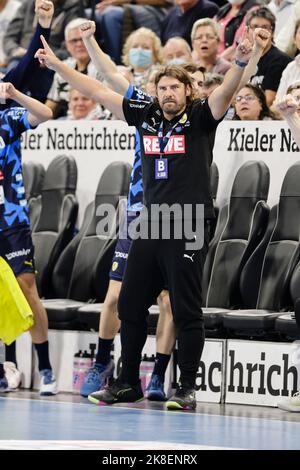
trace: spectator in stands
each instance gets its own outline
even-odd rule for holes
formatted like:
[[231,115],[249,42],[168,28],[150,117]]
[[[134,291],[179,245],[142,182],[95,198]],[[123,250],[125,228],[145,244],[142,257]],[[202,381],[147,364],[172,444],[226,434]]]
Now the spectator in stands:
[[296,53],[297,53],[294,42],[294,33],[297,23],[300,19],[300,2],[296,1],[293,6],[292,12],[290,14],[287,20],[280,30],[276,37],[275,45],[281,50],[286,53],[292,57],[295,57]]
[[133,84],[139,88],[143,88],[147,74],[152,65],[161,64],[163,60],[161,44],[160,40],[154,32],[147,28],[140,28],[131,34],[127,39],[124,45],[123,52],[123,61],[124,65],[131,68],[134,79]]
[[[4,50],[7,55],[8,65],[8,69],[13,68],[24,55],[27,49],[35,28],[37,20],[35,12],[36,10],[36,4],[35,0],[23,0],[22,4],[18,10],[14,18],[9,25],[6,33],[4,37]],[[61,58],[67,57],[67,52],[64,46],[64,27],[72,18],[77,17],[80,10],[79,4],[77,0],[54,0],[55,9],[52,32],[50,42]],[[43,74],[42,82],[38,77],[32,76],[30,87],[31,95],[37,99],[44,102],[51,85],[53,78],[53,73],[48,72]]]
[[245,121],[252,120],[270,120],[274,118],[273,114],[268,107],[266,101],[265,93],[259,87],[249,84],[247,84],[240,90],[235,98],[234,105],[235,113],[232,120],[241,120]]
[[16,13],[20,6],[20,2],[17,0],[0,0],[0,68],[2,69],[7,66],[7,59],[6,55],[4,51],[3,41],[8,25],[14,17]]
[[282,74],[287,65],[292,59],[286,54],[282,52],[272,44],[276,21],[276,19],[267,7],[261,7],[261,8],[254,10],[249,16],[247,20],[247,25],[250,30],[253,30],[257,28],[263,28],[271,33],[268,43],[258,64],[257,70],[251,81],[252,84],[261,86],[261,88],[265,91],[267,103],[270,108],[275,98]]
[[277,36],[284,26],[285,26],[293,12],[294,6],[297,0],[271,0],[267,6],[276,18],[276,26],[274,34],[275,41]]
[[90,98],[86,96],[79,91],[72,88],[69,93],[69,119],[76,120],[90,120],[109,119],[111,114],[109,111],[105,112],[99,104]]
[[293,97],[295,101],[297,101],[298,104],[297,111],[300,117],[300,81],[297,81],[288,87],[287,92],[287,94],[291,94]]
[[103,0],[96,4],[95,15],[95,20],[97,24],[97,39],[101,44],[105,50],[117,64],[121,64],[121,57],[122,45],[124,41],[124,37],[128,36],[132,32],[141,27],[145,27],[153,31],[159,38],[161,35],[162,23],[170,8],[173,4],[173,0],[136,0],[132,2],[125,0]]
[[216,4],[208,0],[176,0],[176,6],[170,10],[163,23],[162,33],[161,37],[164,45],[170,37],[181,37],[187,41],[191,46],[191,33],[194,22],[199,19],[208,17],[211,18],[218,12],[218,8]]
[[277,91],[276,98],[282,98],[287,92],[288,87],[292,84],[299,80],[300,80],[300,55],[296,53],[300,51],[300,18],[296,24],[295,28],[294,37],[293,44],[294,42],[294,51],[296,56],[294,60],[287,65],[282,74],[279,86]]
[[212,72],[222,74],[224,75],[231,67],[231,63],[225,59],[218,56],[218,52],[220,41],[220,33],[218,24],[213,20],[209,18],[205,18],[199,20],[194,23],[191,35],[193,50],[194,61],[206,69],[207,72]]
[[209,97],[210,95],[214,90],[216,88],[222,84],[224,77],[225,76],[215,73],[205,73],[205,77],[203,85],[201,99],[205,99]]
[[[14,18],[9,25],[4,41],[4,49],[10,63],[14,59],[20,59],[25,53],[34,31],[36,21],[35,14],[35,0],[23,0],[20,8]],[[65,59],[68,55],[64,45],[64,30],[66,25],[74,18],[79,17],[80,7],[78,0],[53,0],[55,8],[52,32],[50,40],[51,47],[55,50],[57,55],[62,59]]]
[[179,37],[173,37],[168,40],[163,48],[163,53],[164,63],[167,64],[181,65],[187,63],[192,62],[192,54],[191,49],[188,43],[183,38]]
[[231,60],[234,55],[234,50],[237,42],[241,37],[245,28],[246,20],[246,14],[252,9],[261,3],[260,0],[229,0],[219,11],[214,18],[218,23],[220,27],[220,38],[219,53],[224,53],[226,50],[225,58]]
[[[78,71],[94,78],[98,78],[96,70],[91,61],[80,34],[79,26],[87,20],[83,18],[77,18],[68,23],[65,29],[65,41],[67,50],[71,56],[66,61],[67,64]],[[70,85],[57,74],[55,74],[51,88],[47,97],[46,105],[52,110],[55,118],[66,116],[68,111],[69,93]]]
[[195,91],[195,93],[194,94],[196,98],[201,98],[203,94],[203,86],[205,79],[205,69],[202,67],[198,65],[191,63],[189,63],[184,65],[183,64],[183,68],[189,73],[192,80]]

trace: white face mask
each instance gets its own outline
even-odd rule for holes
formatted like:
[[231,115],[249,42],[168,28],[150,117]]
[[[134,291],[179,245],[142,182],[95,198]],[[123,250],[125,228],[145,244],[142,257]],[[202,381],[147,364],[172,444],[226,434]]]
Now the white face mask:
[[244,0],[228,0],[229,3],[233,6],[242,5],[240,4],[244,3]]
[[187,63],[188,62],[184,59],[179,57],[175,57],[177,58],[174,58],[168,61],[168,65],[182,65]]

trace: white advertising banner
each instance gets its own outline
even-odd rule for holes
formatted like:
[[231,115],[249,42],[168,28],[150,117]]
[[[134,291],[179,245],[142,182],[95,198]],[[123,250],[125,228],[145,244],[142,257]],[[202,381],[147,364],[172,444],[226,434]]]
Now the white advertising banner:
[[258,342],[242,340],[228,340],[227,347],[226,370],[226,390],[225,403],[238,403],[255,405],[276,406],[280,399],[290,396],[300,388],[300,342],[288,343]]
[[292,137],[287,124],[283,121],[224,121],[218,127],[216,135],[214,150],[214,158],[219,170],[219,184],[217,196],[217,202],[220,206],[227,202],[229,198],[233,181],[239,168],[248,160],[262,160],[267,164],[270,170],[270,186],[268,202],[270,206],[277,204],[283,179],[286,172],[290,166],[300,159],[299,150]]

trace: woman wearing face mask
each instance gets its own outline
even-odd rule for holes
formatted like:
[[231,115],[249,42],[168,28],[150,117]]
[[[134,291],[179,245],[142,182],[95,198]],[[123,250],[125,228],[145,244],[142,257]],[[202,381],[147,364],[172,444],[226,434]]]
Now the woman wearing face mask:
[[253,120],[269,120],[274,119],[274,115],[270,110],[267,105],[265,94],[263,90],[256,86],[250,84],[246,84],[239,92],[235,99],[234,106],[235,114],[234,112],[233,120],[240,120],[244,121]]
[[[246,22],[246,14],[255,7],[261,4],[261,0],[228,0],[228,2],[222,7],[214,18],[218,23],[220,27],[220,39],[219,53],[223,53],[227,48],[228,50],[228,54],[223,54],[229,61],[236,42],[244,30]],[[232,45],[233,47],[228,49]]]
[[133,84],[139,88],[143,88],[147,74],[152,65],[161,64],[162,62],[162,51],[160,39],[158,37],[154,32],[147,28],[142,27],[136,30],[136,31],[129,35],[124,45],[123,52],[123,64],[131,68],[134,78]]

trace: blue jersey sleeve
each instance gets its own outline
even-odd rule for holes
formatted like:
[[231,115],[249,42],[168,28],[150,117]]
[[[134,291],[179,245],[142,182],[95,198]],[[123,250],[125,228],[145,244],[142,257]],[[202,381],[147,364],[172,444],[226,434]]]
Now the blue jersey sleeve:
[[10,131],[13,136],[20,136],[20,134],[28,130],[34,128],[30,124],[28,120],[28,112],[25,108],[19,107],[13,107],[6,110],[2,113],[2,117],[6,122],[9,127]]
[[151,102],[153,98],[146,94],[141,90],[131,84],[130,84],[125,95],[124,96],[125,98],[140,101],[142,101]]

